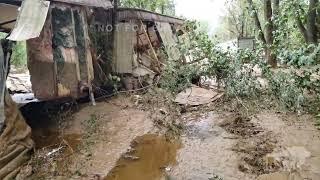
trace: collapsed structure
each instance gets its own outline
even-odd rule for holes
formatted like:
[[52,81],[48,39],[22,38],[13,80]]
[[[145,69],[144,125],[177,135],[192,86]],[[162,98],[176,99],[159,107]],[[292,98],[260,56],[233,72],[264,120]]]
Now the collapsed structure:
[[[31,77],[32,89],[36,98],[40,100],[50,100],[65,97],[80,98],[92,93],[95,87],[104,87],[110,80],[110,74],[120,77],[125,88],[131,90],[151,84],[155,77],[161,73],[166,59],[172,52],[173,47],[177,40],[175,36],[176,29],[183,24],[183,20],[176,18],[138,9],[122,8],[113,9],[111,1],[96,0],[92,1],[84,0],[55,0],[50,2],[46,1],[29,0],[24,2],[15,27],[9,38],[13,40],[27,40],[28,67]],[[41,26],[41,31],[36,34]]]

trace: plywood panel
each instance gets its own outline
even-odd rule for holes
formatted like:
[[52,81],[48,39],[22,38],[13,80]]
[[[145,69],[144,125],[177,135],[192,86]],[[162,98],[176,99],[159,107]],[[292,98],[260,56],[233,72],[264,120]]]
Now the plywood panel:
[[114,64],[114,72],[119,73],[132,73],[133,68],[133,64],[134,44],[136,43],[137,35],[133,28],[130,28],[135,24],[131,23],[119,23],[117,27],[118,27],[115,34],[115,40],[114,57],[115,55]]

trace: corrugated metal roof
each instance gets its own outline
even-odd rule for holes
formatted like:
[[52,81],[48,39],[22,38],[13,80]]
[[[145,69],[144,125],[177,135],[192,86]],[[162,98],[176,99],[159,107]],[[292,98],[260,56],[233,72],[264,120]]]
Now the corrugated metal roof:
[[53,0],[51,1],[62,2],[72,4],[85,6],[98,7],[108,8],[112,8],[113,6],[111,2],[112,1],[106,0]]

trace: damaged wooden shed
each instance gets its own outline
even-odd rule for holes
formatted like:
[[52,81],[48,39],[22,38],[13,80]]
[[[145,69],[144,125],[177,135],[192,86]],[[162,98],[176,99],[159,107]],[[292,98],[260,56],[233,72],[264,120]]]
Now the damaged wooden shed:
[[88,95],[88,91],[91,91],[92,87],[91,84],[94,77],[93,71],[91,50],[87,19],[87,7],[94,7],[111,8],[112,6],[109,1],[97,0],[83,1],[85,0],[56,0],[51,2],[43,29],[39,37],[27,41],[28,57],[28,66],[31,76],[32,88],[36,98],[43,100],[54,99],[62,97],[68,97],[79,98]]
[[[121,77],[123,83],[126,89],[130,90],[135,89],[152,84],[156,75],[160,75],[168,58],[179,58],[179,53],[175,46],[177,42],[177,38],[176,31],[183,25],[184,21],[181,19],[144,10],[129,8],[118,8],[116,14],[112,13],[111,9],[106,10],[98,8],[94,10],[93,19],[90,25],[93,36],[93,43],[98,51],[98,59],[97,61],[99,68],[96,69],[96,73],[102,69],[113,73]],[[117,22],[115,26],[112,26],[112,19],[115,18]],[[101,41],[101,37],[105,37],[106,41]],[[96,75],[96,79],[101,76],[101,73]],[[105,74],[100,81],[105,81]]]
[[49,1],[39,0],[30,0],[22,2],[22,9],[19,13],[16,25],[9,38],[17,41],[27,39],[28,66],[30,73],[33,93],[38,100],[50,100],[65,97],[79,98],[86,96],[97,88],[104,86],[110,80],[108,75],[112,74],[120,77],[126,89],[133,89],[153,83],[154,77],[162,72],[167,57],[178,58],[178,53],[174,47],[177,40],[175,32],[184,21],[180,19],[139,9],[121,8],[114,9],[110,1],[102,0],[53,0]]

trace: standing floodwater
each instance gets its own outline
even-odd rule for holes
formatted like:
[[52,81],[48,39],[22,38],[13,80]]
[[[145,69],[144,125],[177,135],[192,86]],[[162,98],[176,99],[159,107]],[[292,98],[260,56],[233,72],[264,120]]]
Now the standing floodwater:
[[118,161],[115,167],[110,171],[105,180],[125,180],[129,179],[146,180],[151,180],[149,179],[157,180],[164,179],[165,175],[165,169],[172,165],[176,164],[176,160],[177,150],[181,147],[180,143],[168,141],[165,137],[149,134],[137,138],[133,141],[131,147],[130,151],[122,156]]

